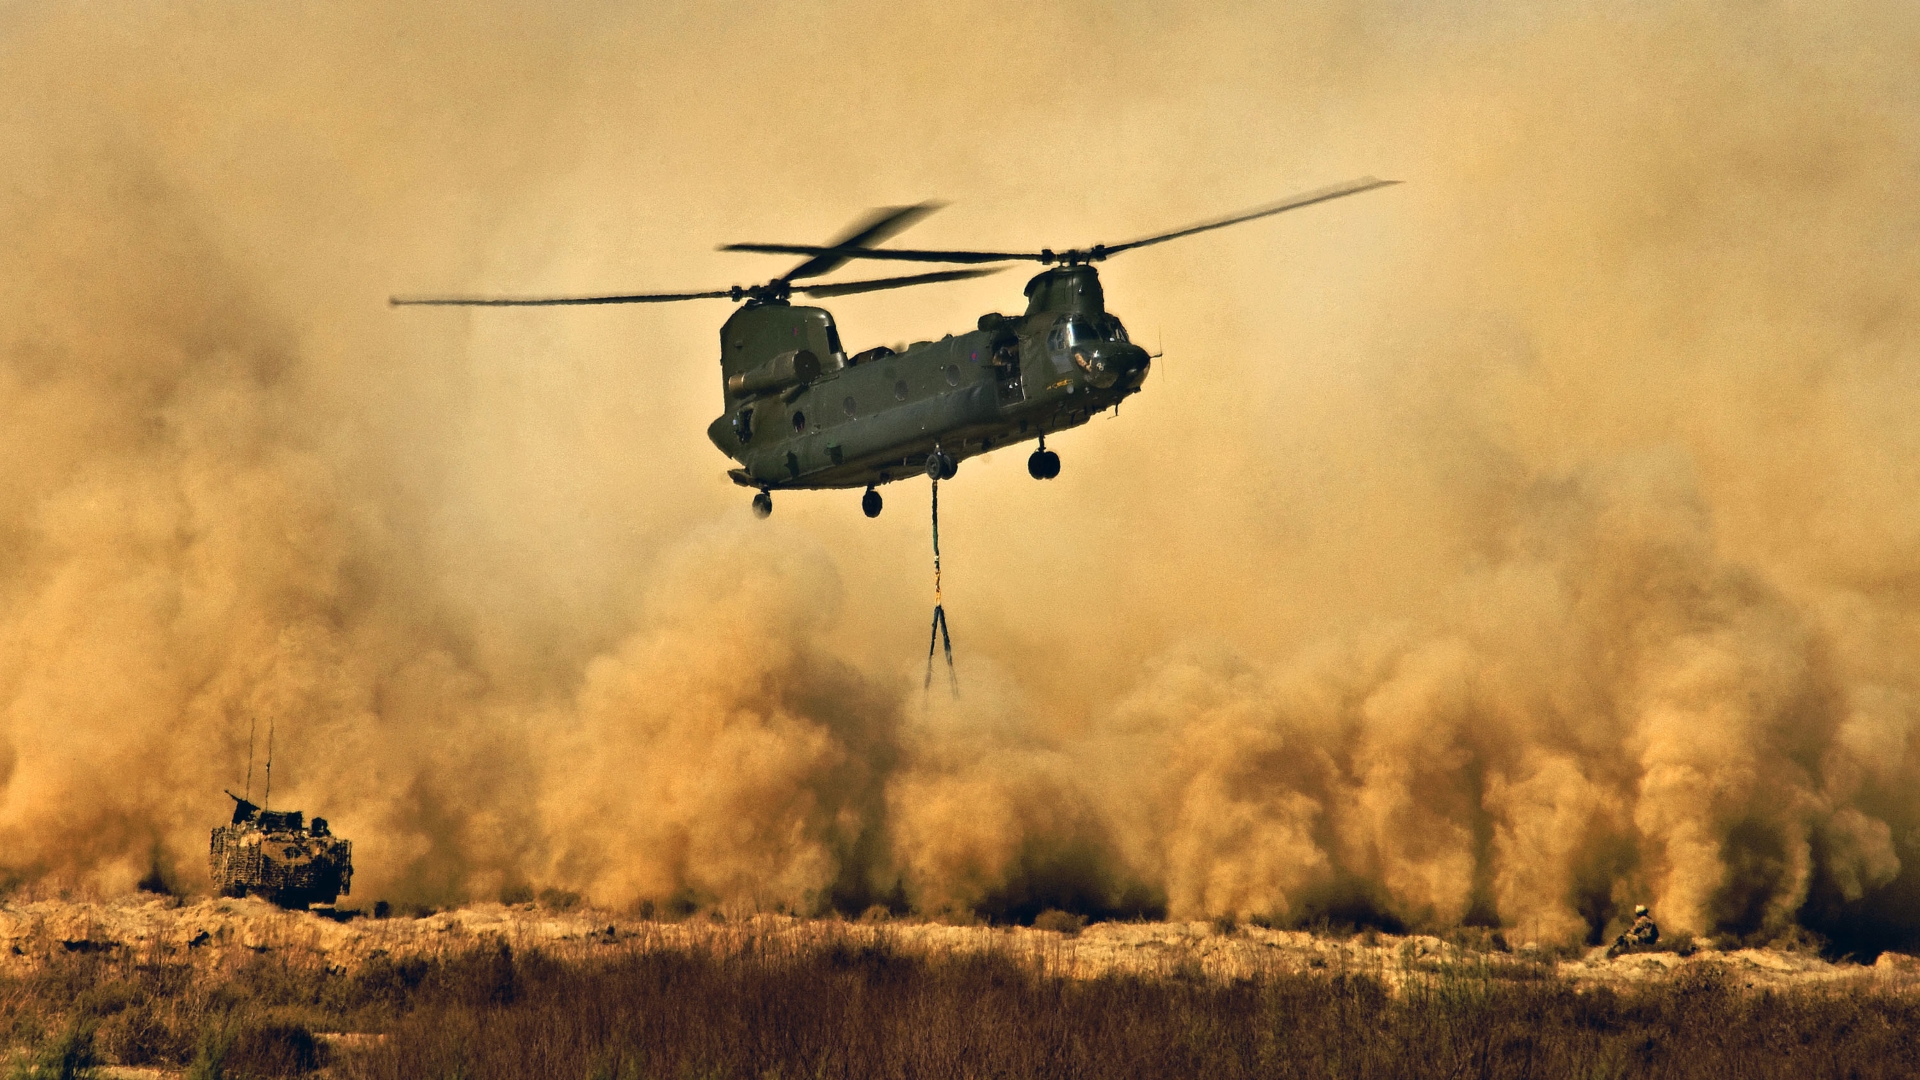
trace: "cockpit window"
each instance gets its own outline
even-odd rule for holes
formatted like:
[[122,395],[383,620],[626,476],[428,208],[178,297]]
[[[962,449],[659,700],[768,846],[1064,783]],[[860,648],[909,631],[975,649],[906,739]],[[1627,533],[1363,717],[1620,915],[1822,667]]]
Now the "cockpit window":
[[1049,346],[1052,351],[1060,352],[1088,342],[1098,340],[1099,336],[1093,323],[1080,315],[1069,315],[1060,321],[1051,332],[1049,339]]
[[1117,318],[1103,316],[1093,319],[1078,315],[1069,315],[1056,324],[1049,337],[1049,349],[1055,352],[1064,352],[1077,346],[1094,342],[1105,341],[1125,343],[1130,341],[1123,326]]

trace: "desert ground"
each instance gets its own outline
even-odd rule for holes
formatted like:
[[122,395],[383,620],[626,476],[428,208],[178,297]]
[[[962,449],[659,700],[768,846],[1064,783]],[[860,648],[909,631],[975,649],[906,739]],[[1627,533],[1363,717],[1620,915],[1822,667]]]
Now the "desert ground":
[[294,912],[254,899],[131,898],[117,901],[0,903],[0,964],[15,972],[36,968],[65,953],[116,954],[213,970],[265,955],[352,971],[374,958],[447,958],[500,942],[514,949],[579,960],[640,949],[705,949],[728,955],[750,942],[799,948],[830,941],[862,945],[881,943],[914,955],[994,953],[1057,975],[1083,979],[1115,974],[1225,981],[1280,975],[1366,973],[1396,987],[1411,978],[1469,965],[1498,978],[1538,979],[1547,973],[1580,986],[1627,985],[1665,979],[1703,968],[1720,971],[1746,989],[1865,985],[1902,992],[1920,991],[1920,958],[1884,952],[1871,965],[1825,959],[1812,949],[1718,948],[1708,941],[1607,958],[1603,947],[1580,950],[1511,943],[1487,931],[1459,931],[1444,938],[1428,934],[1334,933],[1271,929],[1244,923],[1186,922],[1098,922],[1073,932],[1018,926],[952,925],[917,919],[810,919],[764,914],[732,920],[706,913],[668,922],[579,907],[557,910],[538,903],[473,905],[411,917],[374,918],[355,912]]
[[1482,929],[1437,935],[1287,930],[1230,922],[1104,922],[1049,930],[872,917],[860,920],[702,914],[666,921],[575,906],[491,903],[402,916],[286,911],[256,900],[133,897],[106,901],[41,900],[0,904],[0,998],[12,1075],[24,1077],[584,1076],[959,1075],[1402,1075],[1674,1075],[1906,1075],[1920,1006],[1920,960],[1890,952],[1862,965],[1797,948],[1722,948],[1684,938],[1679,949],[1606,958],[1604,949],[1545,948]]

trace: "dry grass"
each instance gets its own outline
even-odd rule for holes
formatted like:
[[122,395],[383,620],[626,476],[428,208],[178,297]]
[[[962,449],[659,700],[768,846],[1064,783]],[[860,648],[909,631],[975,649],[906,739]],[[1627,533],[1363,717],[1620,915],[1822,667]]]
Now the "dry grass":
[[1682,979],[1621,993],[1606,988],[1583,991],[1560,980],[1511,981],[1463,970],[1405,982],[1399,991],[1369,974],[1296,975],[1231,981],[1115,975],[1074,980],[997,953],[930,955],[906,953],[882,941],[738,950],[641,950],[584,964],[516,963],[511,995],[479,1002],[474,995],[421,998],[379,1049],[352,1062],[350,1072],[370,1080],[407,1077],[973,1077],[1265,1077],[1594,1076],[1718,1077],[1911,1076],[1920,1070],[1920,1004],[1909,997],[1857,989],[1745,993],[1705,968]]
[[1734,954],[1641,957],[1600,965],[1511,950],[1488,934],[1440,938],[1320,937],[1247,926],[1101,924],[1042,932],[890,922],[605,923],[577,935],[457,933],[447,915],[366,929],[389,950],[292,922],[231,948],[173,946],[156,934],[136,948],[53,938],[0,964],[0,1027],[12,1076],[75,1077],[105,1064],[154,1066],[199,1077],[293,1077],[315,1071],[368,1080],[409,1078],[956,1077],[1366,1076],[1399,1077],[1863,1077],[1920,1075],[1920,992],[1899,968],[1799,968],[1802,982],[1766,981],[1758,964],[1801,961]]

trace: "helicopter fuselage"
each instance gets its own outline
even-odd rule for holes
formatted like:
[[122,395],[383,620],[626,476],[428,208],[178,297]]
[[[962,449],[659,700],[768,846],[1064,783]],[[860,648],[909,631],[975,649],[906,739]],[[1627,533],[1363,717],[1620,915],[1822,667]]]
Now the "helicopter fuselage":
[[1021,316],[983,315],[976,330],[895,350],[880,348],[849,356],[841,349],[836,325],[825,309],[774,302],[749,303],[721,329],[725,412],[708,427],[711,441],[741,465],[728,473],[736,484],[763,490],[860,488],[926,473],[937,454],[954,464],[990,450],[1078,426],[1141,389],[1151,362],[1145,350],[1129,342],[1122,324],[1106,312],[1098,276],[1092,266],[1075,265],[1046,270],[1028,283],[1028,311]]
[[[877,209],[829,244],[733,243],[720,250],[806,256],[802,263],[765,283],[717,290],[552,296],[390,296],[393,306],[545,307],[728,299],[743,304],[720,330],[724,413],[708,426],[710,441],[740,465],[728,472],[734,483],[759,489],[751,504],[759,517],[772,513],[771,490],[869,487],[861,507],[870,518],[882,511],[877,486],[914,474],[946,479],[967,458],[1031,438],[1042,440],[1027,467],[1036,480],[1057,477],[1061,458],[1043,443],[1048,433],[1079,426],[1142,388],[1152,359],[1105,310],[1103,290],[1093,265],[1114,255],[1252,221],[1399,183],[1367,176],[1220,218],[1120,243],[1061,250],[938,250],[874,247],[937,208],[932,202]],[[982,315],[976,330],[895,350],[883,347],[848,356],[829,311],[789,303],[793,295],[827,298],[969,279],[997,272],[979,267],[1026,261],[1049,266],[1026,284],[1027,308],[1022,316]],[[810,282],[856,259],[974,267],[827,283]]]

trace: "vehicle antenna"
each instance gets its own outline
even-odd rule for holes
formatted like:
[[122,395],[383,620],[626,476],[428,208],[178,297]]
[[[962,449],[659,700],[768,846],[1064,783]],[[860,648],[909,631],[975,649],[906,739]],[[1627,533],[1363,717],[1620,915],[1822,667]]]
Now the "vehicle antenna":
[[271,778],[274,732],[274,720],[270,718],[269,742],[266,760],[266,788],[263,797],[262,811],[264,811],[270,806]]
[[938,535],[938,474],[932,479],[932,533],[934,560],[934,604],[924,691],[930,691],[936,641],[943,646],[952,696],[958,700],[959,690],[953,660],[952,648],[942,601],[941,565]]
[[250,801],[251,780],[255,751],[255,741],[257,733],[257,714],[250,719],[249,752],[245,793],[245,799]]

